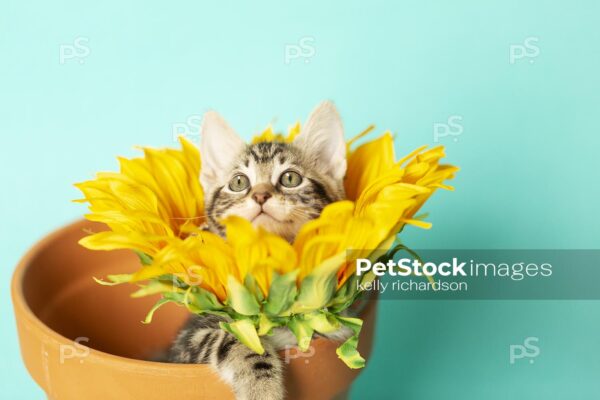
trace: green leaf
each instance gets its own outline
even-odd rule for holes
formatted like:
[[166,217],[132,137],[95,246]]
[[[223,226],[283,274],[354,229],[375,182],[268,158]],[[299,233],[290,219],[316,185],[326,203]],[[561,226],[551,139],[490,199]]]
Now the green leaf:
[[297,316],[290,319],[288,323],[288,327],[296,338],[298,343],[298,347],[301,351],[306,352],[309,348],[314,330],[311,326],[307,321],[303,320],[301,316]]
[[290,308],[294,301],[298,291],[296,281],[299,271],[300,270],[294,270],[294,271],[281,275],[276,272],[273,273],[273,278],[269,292],[267,302],[264,306],[264,310],[267,315],[278,316],[284,314]]
[[228,278],[228,293],[229,303],[235,311],[242,315],[248,316],[257,315],[260,311],[260,307],[256,299],[245,286],[240,283],[236,278],[230,275]]
[[222,322],[220,324],[221,328],[235,336],[238,340],[257,353],[262,355],[265,351],[259,337],[255,326],[251,319],[242,319],[230,323]]
[[365,365],[365,360],[359,353],[357,349],[359,336],[363,321],[357,318],[337,317],[338,321],[351,329],[355,334],[347,340],[340,346],[336,349],[336,353],[338,356],[349,368],[354,369],[363,368]]
[[342,252],[322,262],[313,272],[303,279],[297,299],[292,308],[292,313],[305,313],[325,307],[333,297],[335,293],[337,282],[337,271],[345,259],[346,253]]

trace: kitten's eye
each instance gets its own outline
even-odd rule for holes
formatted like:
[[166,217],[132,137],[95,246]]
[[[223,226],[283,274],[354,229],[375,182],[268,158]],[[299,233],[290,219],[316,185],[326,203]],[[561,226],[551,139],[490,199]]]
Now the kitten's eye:
[[250,186],[250,182],[247,176],[246,176],[242,174],[237,174],[239,175],[234,176],[229,183],[229,189],[234,192],[238,192],[242,191],[246,189]]
[[280,177],[280,183],[285,187],[291,188],[299,186],[302,182],[302,178],[301,175],[296,172],[292,171],[285,171]]

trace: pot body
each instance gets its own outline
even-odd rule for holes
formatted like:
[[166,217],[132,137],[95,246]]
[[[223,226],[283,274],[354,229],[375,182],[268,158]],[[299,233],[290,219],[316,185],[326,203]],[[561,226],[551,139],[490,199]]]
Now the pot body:
[[[189,314],[184,308],[169,303],[157,311],[151,324],[145,325],[140,322],[157,298],[132,299],[128,295],[136,288],[130,285],[107,287],[96,284],[91,277],[102,277],[112,273],[130,273],[139,268],[139,261],[133,253],[128,251],[89,251],[76,243],[90,231],[106,230],[103,225],[81,220],[50,235],[34,246],[19,263],[13,277],[11,288],[23,360],[30,374],[51,399],[61,400],[154,399],[175,398],[179,400],[194,400],[207,399],[222,400],[235,399],[230,389],[207,365],[185,365],[146,361],[160,356],[168,347]],[[339,344],[322,338],[314,340],[310,353],[300,353],[293,349],[281,355],[286,361],[286,386],[289,399],[302,400],[330,399],[343,396],[360,371],[347,368],[337,357],[335,350]],[[366,359],[371,351],[375,321],[375,301],[368,303],[362,314],[364,325],[361,333],[359,350]]]

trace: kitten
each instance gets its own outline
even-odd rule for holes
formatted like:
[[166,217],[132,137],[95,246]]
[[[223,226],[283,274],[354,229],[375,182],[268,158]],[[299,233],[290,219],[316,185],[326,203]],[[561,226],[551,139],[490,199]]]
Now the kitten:
[[207,218],[209,230],[224,235],[224,228],[218,221],[230,215],[242,216],[253,223],[281,236],[291,242],[304,223],[319,216],[321,211],[327,204],[344,198],[343,180],[346,170],[346,148],[341,121],[333,103],[325,102],[315,109],[301,132],[292,143],[266,142],[246,145],[216,112],[207,112],[202,127],[200,151],[202,163],[200,179],[205,193]]
[[[265,142],[246,145],[217,113],[211,111],[205,115],[202,127],[200,148],[202,165],[200,178],[205,193],[208,229],[220,235],[225,233],[219,220],[230,215],[240,216],[292,242],[301,226],[306,222],[317,217],[326,205],[344,198],[343,180],[346,170],[346,147],[341,120],[334,105],[325,101],[315,109],[293,143]],[[258,355],[241,343],[232,335],[220,329],[219,322],[225,319],[211,315],[192,317],[178,335],[170,351],[169,361],[183,363],[209,363],[226,383],[230,384],[238,400],[279,400],[284,399],[283,366],[275,351],[298,344],[288,328],[277,328],[272,336],[261,338],[266,353]],[[352,334],[347,328],[327,336],[335,340],[345,340]]]

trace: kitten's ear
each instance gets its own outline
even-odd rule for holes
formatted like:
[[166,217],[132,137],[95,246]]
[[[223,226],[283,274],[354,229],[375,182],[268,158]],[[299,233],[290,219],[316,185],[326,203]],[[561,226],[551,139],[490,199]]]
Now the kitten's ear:
[[294,143],[315,159],[316,166],[337,180],[343,179],[346,171],[346,144],[344,139],[343,126],[337,110],[333,103],[329,101],[325,101],[316,107],[314,111],[311,113],[301,131],[294,141]]
[[237,134],[217,112],[210,111],[204,114],[201,130],[200,150],[201,158],[201,170],[200,179],[202,186],[206,189],[212,187],[218,182],[218,178],[229,170],[232,166],[234,160],[244,147],[244,143]]

